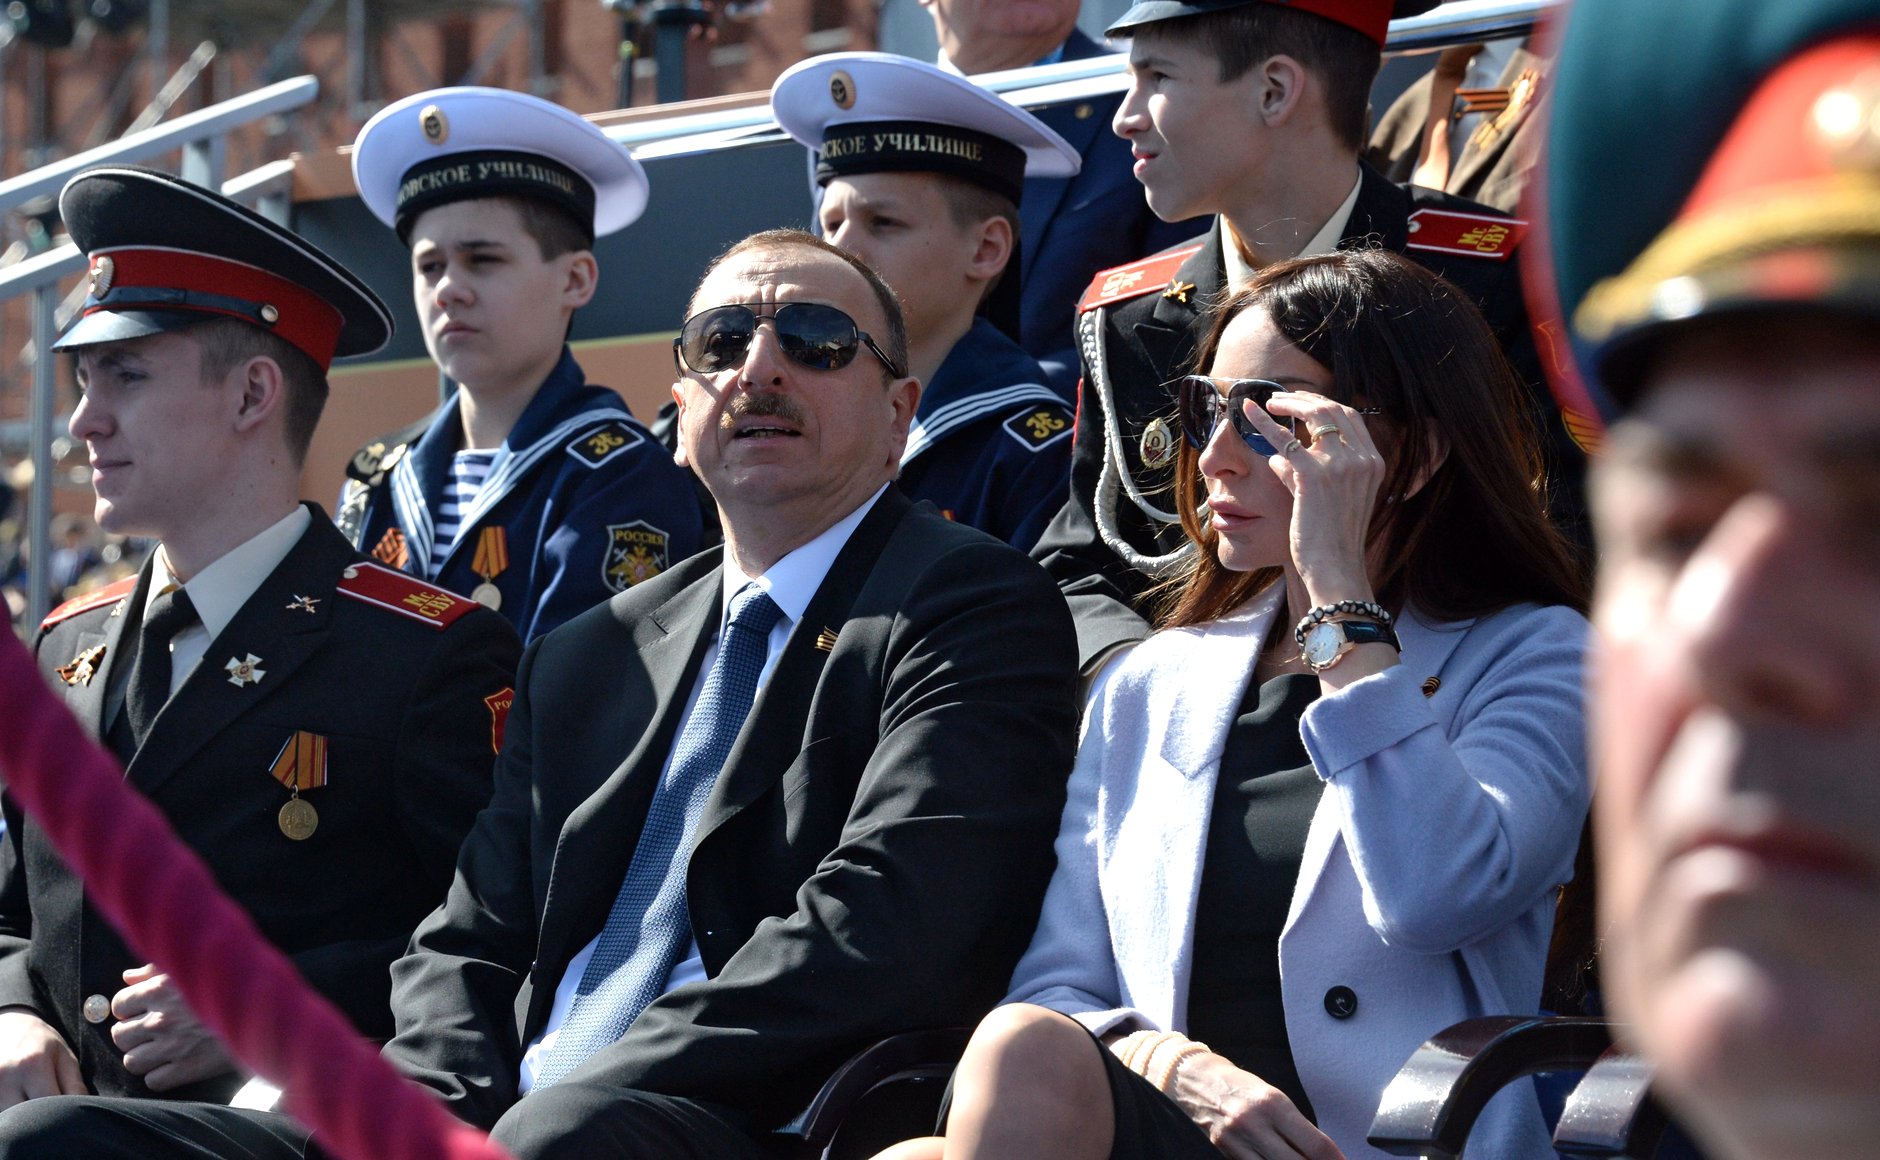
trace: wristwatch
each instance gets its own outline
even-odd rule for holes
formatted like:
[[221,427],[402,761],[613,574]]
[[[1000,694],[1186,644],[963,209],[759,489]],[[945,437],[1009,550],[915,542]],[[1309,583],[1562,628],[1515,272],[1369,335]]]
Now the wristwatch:
[[1401,646],[1394,631],[1390,626],[1367,620],[1323,621],[1306,630],[1301,658],[1314,673],[1321,673],[1333,666],[1356,645],[1370,643],[1384,643],[1401,652]]

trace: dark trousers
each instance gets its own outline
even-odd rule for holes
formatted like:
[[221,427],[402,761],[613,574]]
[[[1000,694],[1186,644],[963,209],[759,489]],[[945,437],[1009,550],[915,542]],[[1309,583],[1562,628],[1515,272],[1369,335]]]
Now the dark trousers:
[[[298,1123],[285,1115],[196,1102],[87,1096],[57,1096],[28,1101],[0,1113],[0,1160],[304,1160],[325,1156]],[[695,1101],[570,1081],[527,1096],[504,1115],[492,1134],[517,1160],[555,1160],[578,1157],[599,1160],[766,1160],[773,1154],[734,1124],[728,1115]]]

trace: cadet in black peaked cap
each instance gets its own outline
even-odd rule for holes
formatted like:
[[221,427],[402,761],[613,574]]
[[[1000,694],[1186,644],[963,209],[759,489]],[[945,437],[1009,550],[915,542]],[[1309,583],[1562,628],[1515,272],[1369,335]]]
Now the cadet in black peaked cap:
[[[301,462],[325,401],[330,360],[379,348],[391,330],[386,309],[358,279],[295,234],[211,192],[153,170],[103,167],[74,177],[59,199],[68,230],[90,261],[85,306],[55,347],[73,355],[82,396],[69,428],[87,446],[100,526],[161,541],[138,575],[54,610],[33,645],[48,681],[257,924],[367,1036],[389,1035],[389,968],[420,918],[443,900],[459,844],[491,792],[490,772],[520,643],[498,615],[359,556],[318,506],[297,502]],[[164,1155],[137,1127],[156,1099],[226,1101],[243,1082],[235,1063],[195,1020],[170,977],[129,949],[97,914],[38,826],[6,801],[0,877],[0,1148],[14,1154],[30,1139],[54,1155]],[[97,1124],[121,1125],[135,1141],[116,1154],[91,1132]]]

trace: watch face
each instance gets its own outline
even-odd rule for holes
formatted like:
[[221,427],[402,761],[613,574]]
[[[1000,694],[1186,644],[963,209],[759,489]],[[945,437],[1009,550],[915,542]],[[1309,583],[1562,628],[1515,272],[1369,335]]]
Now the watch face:
[[1328,664],[1336,658],[1345,639],[1344,634],[1337,623],[1325,622],[1314,626],[1306,634],[1303,649],[1303,658],[1310,667],[1317,668]]

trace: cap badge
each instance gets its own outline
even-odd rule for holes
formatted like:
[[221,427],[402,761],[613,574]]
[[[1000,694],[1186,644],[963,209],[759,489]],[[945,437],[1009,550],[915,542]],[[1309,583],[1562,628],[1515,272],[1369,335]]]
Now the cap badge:
[[846,110],[853,108],[857,96],[853,77],[847,72],[840,69],[831,74],[829,82],[829,90],[832,101],[839,109]]
[[265,323],[272,325],[279,321],[280,313],[278,309],[271,304],[263,304],[259,310],[259,315]]
[[1827,150],[1835,168],[1844,171],[1880,171],[1880,70],[1871,71],[1821,95],[1811,110],[1812,127],[1818,140]]
[[115,262],[109,255],[96,257],[93,262],[89,274],[88,294],[94,298],[103,298],[109,291],[112,285],[115,273]]
[[427,141],[435,145],[442,145],[448,141],[450,130],[448,118],[438,104],[428,104],[420,112],[419,117],[422,130]]

